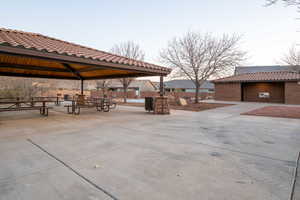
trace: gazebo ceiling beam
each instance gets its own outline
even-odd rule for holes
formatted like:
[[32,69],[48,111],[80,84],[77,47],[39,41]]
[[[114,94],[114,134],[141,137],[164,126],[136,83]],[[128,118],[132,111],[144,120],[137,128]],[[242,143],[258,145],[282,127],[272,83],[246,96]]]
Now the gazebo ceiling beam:
[[140,74],[134,73],[136,74],[121,74],[109,75],[105,75],[90,77],[86,77],[85,80],[90,80],[105,79],[109,79],[124,78],[133,78],[138,77],[149,76],[149,74],[138,73]]
[[35,78],[40,78],[55,79],[59,79],[74,80],[78,80],[78,78],[73,76],[74,77],[70,76],[53,76],[38,74],[33,74],[35,75],[25,73],[21,73],[7,72],[0,72],[0,76],[5,76],[18,77]]
[[[77,76],[72,76],[58,75],[60,74],[55,75],[37,74],[26,73],[14,72],[1,72],[0,70],[0,76],[6,76],[19,77],[38,78],[57,79],[77,80],[81,80]],[[84,77],[82,80],[90,80],[105,79],[123,78],[138,77],[149,76],[149,74],[145,73],[134,73],[130,74],[122,74],[104,75],[100,75],[88,77]],[[0,68],[1,70],[1,66]]]
[[69,70],[65,69],[58,68],[46,67],[37,66],[29,65],[12,64],[8,63],[0,63],[0,67],[9,68],[19,69],[28,70],[36,70],[41,71],[58,72],[70,72]]
[[87,68],[83,68],[85,69],[76,70],[79,72],[87,72],[99,70],[106,70],[110,68],[93,67],[89,67]]
[[63,66],[75,75],[78,79],[83,80],[84,79],[80,74],[78,71],[73,68],[68,64],[66,63],[62,63]]

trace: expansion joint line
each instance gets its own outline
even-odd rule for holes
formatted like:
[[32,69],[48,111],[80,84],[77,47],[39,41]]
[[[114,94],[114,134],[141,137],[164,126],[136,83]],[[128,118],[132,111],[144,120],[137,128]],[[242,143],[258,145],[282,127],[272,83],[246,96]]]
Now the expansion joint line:
[[115,200],[119,200],[119,199],[107,191],[96,184],[80,173],[74,169],[69,165],[49,152],[41,146],[31,140],[32,139],[27,139],[27,141],[45,153],[54,159],[58,162],[60,163],[74,173],[88,183],[98,190],[104,193],[112,199]]
[[294,200],[294,193],[296,185],[296,181],[300,181],[299,180],[299,179],[297,180],[297,176],[299,175],[298,172],[299,165],[300,159],[300,153],[299,151],[298,156],[296,162],[296,166],[294,172],[294,174],[292,182],[292,187],[290,196],[289,200]]

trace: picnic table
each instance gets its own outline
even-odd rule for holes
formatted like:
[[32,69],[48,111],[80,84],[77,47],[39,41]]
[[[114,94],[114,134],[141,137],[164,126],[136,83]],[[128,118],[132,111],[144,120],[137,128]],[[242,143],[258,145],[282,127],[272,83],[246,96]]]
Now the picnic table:
[[52,95],[52,97],[44,96],[35,96],[37,97],[23,98],[18,97],[14,98],[0,98],[0,102],[11,101],[23,101],[28,100],[29,102],[29,100],[34,102],[35,101],[44,101],[44,100],[53,102],[56,106],[62,105],[61,104],[62,102],[61,97],[57,96],[53,97]]
[[63,107],[67,107],[67,112],[68,114],[72,114],[79,115],[82,108],[96,108],[97,111],[109,112],[110,110],[116,108],[116,103],[111,100],[112,99],[106,98],[95,98],[91,99],[80,99],[72,100],[71,104],[70,105],[66,105]]
[[57,97],[33,97],[30,99],[35,100],[47,100],[55,103],[56,107],[57,106],[61,105],[61,102],[63,102],[59,96],[55,96]]
[[[21,100],[17,99],[15,100],[1,100],[0,103],[0,112],[13,111],[17,111],[36,110],[40,110],[40,114],[44,116],[48,116],[48,110],[53,108],[48,106],[47,107],[47,103],[56,103],[56,101],[54,100]],[[40,105],[37,105],[38,104]],[[4,105],[6,106],[3,106]]]

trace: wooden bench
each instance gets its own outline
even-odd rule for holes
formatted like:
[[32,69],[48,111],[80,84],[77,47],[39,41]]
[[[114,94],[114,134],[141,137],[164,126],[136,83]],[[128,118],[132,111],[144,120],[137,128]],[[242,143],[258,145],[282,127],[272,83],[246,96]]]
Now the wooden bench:
[[[18,98],[15,99],[17,100],[13,100],[7,101],[9,100],[3,101],[3,98],[0,102],[0,112],[17,111],[36,110],[40,110],[40,114],[46,116],[48,116],[48,110],[53,108],[46,105],[48,103],[54,102],[56,101],[44,100],[32,100],[34,99],[28,100],[21,100]],[[35,105],[39,103],[41,105]]]
[[[95,108],[98,110],[96,111],[101,111],[101,107],[100,107],[96,105],[74,105],[76,106],[72,105],[66,105],[63,107],[67,107],[67,112],[68,114],[72,114],[79,115],[82,108]],[[107,112],[109,111],[104,111]]]
[[57,96],[58,97],[32,97],[31,100],[34,101],[49,101],[53,102],[56,106],[60,106],[63,101],[59,99],[61,98]]
[[48,112],[49,114],[48,110],[53,108],[51,107],[45,106],[47,107],[41,106],[32,106],[30,107],[21,107],[5,108],[0,108],[0,112],[16,111],[20,111],[35,110],[40,110],[40,114],[46,116],[48,116]]

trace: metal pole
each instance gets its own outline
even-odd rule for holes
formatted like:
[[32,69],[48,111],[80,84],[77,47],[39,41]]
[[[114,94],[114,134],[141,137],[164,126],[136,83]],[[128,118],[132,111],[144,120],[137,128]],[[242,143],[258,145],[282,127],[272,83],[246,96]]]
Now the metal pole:
[[83,85],[84,87],[83,79],[81,79],[81,95],[83,95]]
[[163,76],[160,76],[160,96],[164,96],[164,87],[163,80]]

